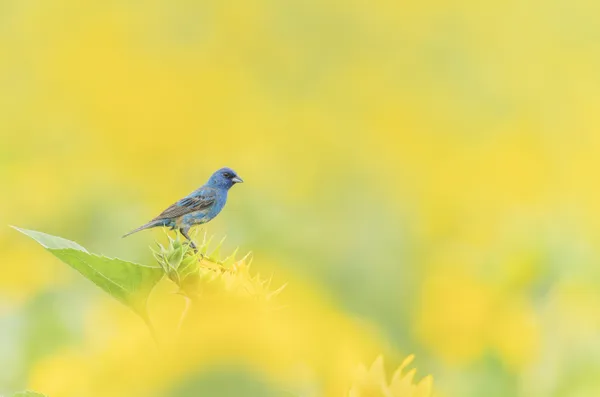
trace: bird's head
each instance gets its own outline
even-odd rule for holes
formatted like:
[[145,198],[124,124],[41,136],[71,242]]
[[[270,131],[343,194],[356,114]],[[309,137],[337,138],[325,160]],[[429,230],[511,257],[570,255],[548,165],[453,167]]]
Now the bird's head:
[[237,173],[230,168],[224,167],[215,172],[210,178],[207,184],[208,186],[228,189],[232,187],[235,183],[242,183],[243,181],[237,174]]

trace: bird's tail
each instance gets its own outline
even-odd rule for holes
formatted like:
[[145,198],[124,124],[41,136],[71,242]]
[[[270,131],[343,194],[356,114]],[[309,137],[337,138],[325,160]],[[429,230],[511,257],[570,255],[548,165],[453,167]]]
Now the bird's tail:
[[162,220],[153,220],[133,230],[122,236],[122,238],[124,238],[130,235],[140,231],[146,229],[158,226],[162,226],[165,222]]

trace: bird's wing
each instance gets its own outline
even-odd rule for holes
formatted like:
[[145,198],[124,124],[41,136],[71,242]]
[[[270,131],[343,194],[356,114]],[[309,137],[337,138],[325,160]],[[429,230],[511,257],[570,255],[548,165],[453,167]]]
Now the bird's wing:
[[216,200],[216,191],[211,188],[203,188],[189,196],[182,199],[170,206],[153,220],[176,218],[189,213],[209,208]]

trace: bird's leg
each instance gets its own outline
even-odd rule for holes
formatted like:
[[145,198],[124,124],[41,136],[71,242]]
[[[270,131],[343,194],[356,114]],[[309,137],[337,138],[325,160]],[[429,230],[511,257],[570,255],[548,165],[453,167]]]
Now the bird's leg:
[[197,253],[197,248],[195,244],[192,239],[191,239],[187,233],[187,231],[190,229],[188,228],[180,228],[179,230],[182,235],[189,241],[191,248],[195,250]]

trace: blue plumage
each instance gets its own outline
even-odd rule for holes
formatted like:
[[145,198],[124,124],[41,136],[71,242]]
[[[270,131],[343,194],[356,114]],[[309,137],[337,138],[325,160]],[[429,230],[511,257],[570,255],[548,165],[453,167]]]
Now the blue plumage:
[[194,244],[187,233],[192,226],[207,223],[219,214],[226,202],[229,189],[236,183],[241,183],[244,181],[231,169],[226,167],[218,170],[210,177],[207,183],[187,196],[178,201],[169,207],[159,215],[146,224],[124,235],[124,237],[145,229],[161,226],[179,230],[184,237],[189,240],[192,247],[195,248]]

